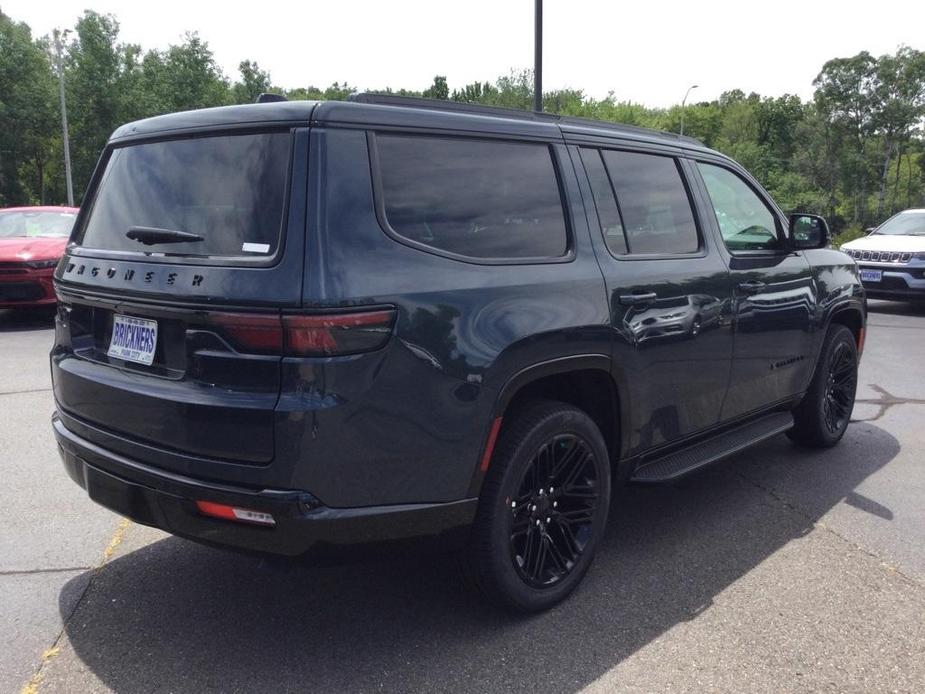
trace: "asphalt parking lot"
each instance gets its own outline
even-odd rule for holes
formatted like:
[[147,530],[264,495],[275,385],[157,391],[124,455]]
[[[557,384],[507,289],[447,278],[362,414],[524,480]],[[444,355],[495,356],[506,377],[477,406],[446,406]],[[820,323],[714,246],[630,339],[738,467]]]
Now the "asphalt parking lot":
[[673,486],[625,489],[616,500],[608,535],[590,575],[573,598],[547,614],[526,618],[497,613],[467,592],[451,561],[400,560],[342,567],[281,569],[251,558],[203,547],[130,523],[91,503],[61,470],[48,422],[53,407],[46,357],[53,333],[49,319],[0,312],[0,447],[4,476],[0,491],[0,692],[352,691],[808,691],[925,691],[925,347],[925,308],[873,301],[854,423],[840,446],[822,453],[802,451],[782,436]]

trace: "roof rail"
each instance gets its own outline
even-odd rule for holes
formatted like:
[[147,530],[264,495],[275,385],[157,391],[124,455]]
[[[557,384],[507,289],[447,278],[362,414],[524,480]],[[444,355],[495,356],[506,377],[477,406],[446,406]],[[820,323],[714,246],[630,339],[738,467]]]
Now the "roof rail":
[[353,102],[389,106],[399,106],[502,117],[607,129],[627,133],[633,133],[704,146],[700,141],[690,137],[653,129],[637,126],[574,116],[564,116],[558,114],[447,100],[364,92],[350,95],[346,99]]

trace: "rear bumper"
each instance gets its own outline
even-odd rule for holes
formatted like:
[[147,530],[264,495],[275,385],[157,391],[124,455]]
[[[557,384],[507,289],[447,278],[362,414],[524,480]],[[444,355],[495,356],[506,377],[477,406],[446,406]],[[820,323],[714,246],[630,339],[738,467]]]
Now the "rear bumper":
[[[66,472],[96,502],[139,523],[160,528],[173,534],[203,543],[252,552],[327,561],[405,550],[456,550],[464,543],[475,514],[477,499],[435,504],[409,504],[354,508],[331,508],[323,506],[310,493],[292,490],[251,489],[205,481],[160,470],[128,459],[83,439],[65,427],[56,413],[51,420]],[[274,527],[266,527],[212,518],[199,514],[195,504],[197,499],[236,506],[271,514],[276,522]]]

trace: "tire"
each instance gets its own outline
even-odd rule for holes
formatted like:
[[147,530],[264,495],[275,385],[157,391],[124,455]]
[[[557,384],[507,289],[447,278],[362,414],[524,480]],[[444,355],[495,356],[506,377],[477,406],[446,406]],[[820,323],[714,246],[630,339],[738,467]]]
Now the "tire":
[[528,613],[546,610],[570,595],[586,574],[606,526],[610,496],[610,463],[607,448],[599,429],[585,412],[566,403],[537,399],[518,409],[505,423],[484,482],[466,557],[466,574],[490,601],[507,608]]
[[834,324],[827,331],[813,379],[802,401],[793,411],[795,426],[788,432],[788,436],[797,443],[814,448],[825,448],[833,446],[843,437],[849,423],[854,404],[857,385],[858,353],[854,335],[846,326]]

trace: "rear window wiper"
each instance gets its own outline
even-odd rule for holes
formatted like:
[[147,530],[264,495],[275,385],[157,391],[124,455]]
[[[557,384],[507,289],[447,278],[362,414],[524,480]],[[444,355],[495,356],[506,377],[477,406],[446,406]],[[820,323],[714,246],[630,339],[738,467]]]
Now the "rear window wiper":
[[136,226],[130,228],[126,235],[127,238],[134,240],[146,245],[203,241],[205,237],[192,233],[178,230],[149,227]]

